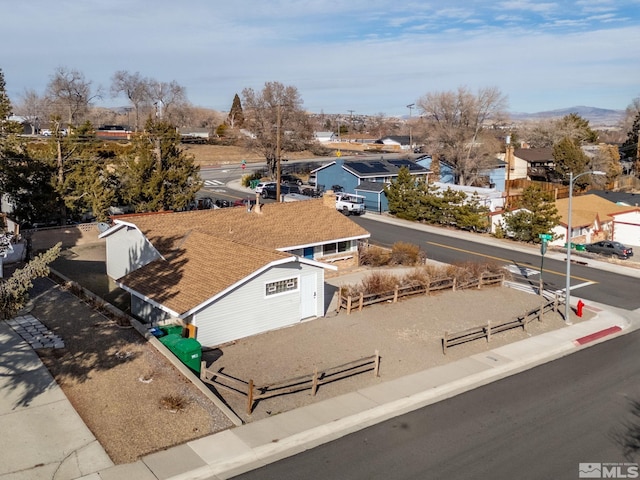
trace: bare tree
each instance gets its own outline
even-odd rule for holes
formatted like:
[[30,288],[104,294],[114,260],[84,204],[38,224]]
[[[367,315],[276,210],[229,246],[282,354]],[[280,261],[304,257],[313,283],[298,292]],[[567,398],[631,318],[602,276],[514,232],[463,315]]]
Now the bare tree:
[[302,109],[303,102],[298,91],[295,86],[286,86],[278,82],[266,82],[262,91],[256,92],[250,88],[245,88],[242,92],[243,100],[244,126],[252,134],[248,142],[248,147],[261,151],[264,155],[271,173],[274,177],[278,174],[279,157],[282,151],[295,151],[302,150],[311,136],[310,124],[306,112]]
[[142,107],[151,105],[150,80],[144,78],[137,72],[133,74],[122,70],[117,72],[113,75],[110,89],[112,97],[118,97],[121,93],[125,95],[133,107],[135,114],[135,131],[138,131],[140,126],[140,114]]
[[499,149],[491,128],[503,122],[506,117],[507,98],[495,87],[482,88],[475,95],[465,87],[461,87],[456,91],[428,93],[415,102],[423,117],[427,137],[426,142],[432,154],[438,156],[451,165],[458,180],[458,184],[468,185],[473,183],[481,172],[492,164]]
[[38,95],[36,91],[32,89],[28,90],[25,90],[16,106],[16,113],[22,116],[31,125],[31,133],[34,134],[38,132],[41,126],[48,116],[48,103],[46,98]]
[[66,117],[68,125],[75,126],[79,124],[82,116],[86,113],[91,103],[95,98],[100,96],[99,92],[93,94],[91,88],[91,82],[86,80],[83,74],[76,70],[69,70],[64,67],[58,67],[52,77],[47,87],[46,96],[50,99],[53,111],[51,113],[59,115],[62,119]]
[[180,125],[178,120],[184,113],[179,111],[190,106],[189,105],[186,94],[186,89],[175,81],[167,82],[161,82],[153,80],[149,82],[149,97],[152,103],[156,108],[156,116],[175,125]]

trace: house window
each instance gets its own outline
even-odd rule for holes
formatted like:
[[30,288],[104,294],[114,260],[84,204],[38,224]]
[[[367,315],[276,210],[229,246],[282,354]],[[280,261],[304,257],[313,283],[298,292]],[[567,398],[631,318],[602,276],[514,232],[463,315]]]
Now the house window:
[[327,244],[323,245],[323,255],[328,255],[335,254],[337,250],[336,251],[337,247],[336,243],[329,243],[331,244]]
[[298,280],[297,276],[292,278],[268,283],[264,286],[266,287],[265,294],[266,296],[270,296],[288,292],[294,291],[298,289]]
[[351,242],[349,241],[340,241],[342,242],[338,242],[338,249],[337,249],[339,253],[350,251],[350,246]]

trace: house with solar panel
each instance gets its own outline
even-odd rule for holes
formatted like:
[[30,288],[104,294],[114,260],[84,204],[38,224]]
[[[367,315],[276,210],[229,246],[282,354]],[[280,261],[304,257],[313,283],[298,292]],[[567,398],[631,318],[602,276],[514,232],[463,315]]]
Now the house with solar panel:
[[397,177],[401,168],[406,167],[411,175],[428,181],[431,171],[411,160],[400,158],[385,158],[381,155],[380,159],[372,160],[350,160],[339,158],[332,162],[315,169],[311,173],[316,175],[316,181],[319,189],[330,190],[340,190],[350,193],[361,195],[365,198],[365,205],[368,212],[376,212],[380,213],[388,211],[388,202],[384,192],[384,187]]

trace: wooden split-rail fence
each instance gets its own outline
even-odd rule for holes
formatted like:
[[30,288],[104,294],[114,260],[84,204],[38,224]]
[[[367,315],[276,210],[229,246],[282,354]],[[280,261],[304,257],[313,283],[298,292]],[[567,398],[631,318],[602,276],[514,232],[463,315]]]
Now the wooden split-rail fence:
[[542,322],[543,315],[549,311],[557,312],[560,305],[564,304],[564,295],[556,293],[554,299],[549,299],[545,298],[541,306],[513,319],[504,322],[493,324],[489,321],[484,325],[479,326],[453,333],[445,331],[442,341],[442,350],[445,355],[449,347],[465,343],[483,338],[490,342],[492,335],[516,328],[521,328],[526,332],[527,324],[536,319]]
[[504,282],[504,274],[493,274],[485,273],[478,278],[465,282],[460,282],[453,278],[447,278],[430,281],[427,285],[418,285],[396,286],[394,290],[382,293],[351,295],[344,295],[340,294],[337,307],[337,312],[344,308],[349,315],[353,309],[361,311],[363,307],[382,302],[391,302],[395,303],[400,299],[404,297],[422,294],[430,295],[431,293],[452,288],[453,291],[472,288],[479,288],[490,286],[502,286]]
[[245,381],[226,373],[221,370],[216,371],[207,367],[205,361],[201,361],[201,369],[200,378],[204,382],[227,391],[247,397],[247,413],[250,414],[260,400],[310,389],[313,396],[315,396],[319,386],[355,375],[369,371],[373,371],[375,377],[379,376],[380,355],[376,349],[374,356],[364,357],[320,372],[316,367],[314,373],[264,386],[256,386],[253,380]]

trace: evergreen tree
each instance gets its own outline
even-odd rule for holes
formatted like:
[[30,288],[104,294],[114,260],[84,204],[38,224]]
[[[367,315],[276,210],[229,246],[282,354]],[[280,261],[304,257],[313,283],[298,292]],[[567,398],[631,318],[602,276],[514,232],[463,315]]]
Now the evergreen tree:
[[[6,92],[6,84],[3,71],[0,68],[0,129],[4,123],[12,114],[12,107],[11,102]],[[0,133],[3,133],[1,129]]]
[[397,178],[391,181],[389,185],[385,187],[385,193],[387,197],[390,213],[407,220],[417,220],[419,216],[418,209],[418,191],[415,180],[411,175],[408,168],[402,167],[399,171]]
[[193,157],[185,154],[179,147],[179,135],[171,124],[164,122],[155,122],[149,118],[145,127],[145,131],[134,139],[132,153],[124,158],[117,167],[117,175],[119,182],[119,192],[124,201],[133,206],[136,212],[144,212],[174,210],[182,210],[194,201],[196,192],[200,189],[202,182],[199,175],[199,167],[195,165]]
[[240,98],[238,94],[235,94],[233,101],[227,120],[228,125],[232,128],[241,128],[244,122],[244,118],[243,111]]
[[551,193],[543,191],[538,185],[530,185],[524,189],[520,204],[523,210],[512,213],[505,214],[504,219],[505,227],[506,231],[513,235],[514,239],[527,242],[540,242],[539,234],[547,234],[551,232],[553,228],[559,224],[560,218]]
[[[553,156],[555,163],[555,170],[560,176],[568,181],[569,173],[573,171],[574,177],[586,170],[589,162],[589,158],[582,150],[577,142],[568,137],[566,137],[553,146]],[[583,185],[588,184],[588,179],[585,184],[583,179]]]
[[639,156],[640,148],[638,143],[640,130],[640,112],[636,114],[632,127],[627,133],[627,138],[620,148],[620,150],[626,158],[635,161],[635,166],[636,173],[640,178],[640,160]]
[[32,286],[32,280],[39,277],[43,277],[49,275],[49,264],[59,256],[61,244],[59,243],[53,247],[40,255],[28,262],[26,266],[21,269],[16,270],[10,278],[0,284],[0,316],[4,319],[12,318],[19,310],[25,306],[29,298],[28,294],[29,290]]

